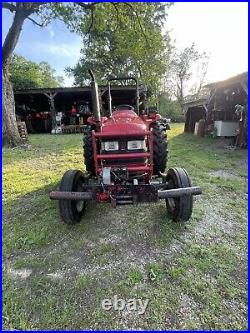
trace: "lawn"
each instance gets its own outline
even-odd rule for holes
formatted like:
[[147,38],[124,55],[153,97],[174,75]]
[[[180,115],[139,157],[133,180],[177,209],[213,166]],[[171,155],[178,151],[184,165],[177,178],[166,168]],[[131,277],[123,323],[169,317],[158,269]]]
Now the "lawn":
[[[12,330],[79,329],[128,329],[247,330],[247,150],[228,150],[223,141],[207,138],[200,138],[183,133],[183,125],[177,124],[169,132],[169,160],[168,167],[175,166],[185,167],[191,176],[193,185],[201,185],[204,194],[195,200],[193,218],[186,224],[174,223],[168,219],[164,201],[153,205],[121,206],[114,209],[107,205],[89,204],[85,215],[79,225],[70,227],[62,223],[59,217],[57,203],[48,199],[48,192],[57,187],[61,177],[67,169],[84,169],[81,135],[29,135],[29,147],[3,150],[3,328]],[[101,308],[101,300],[115,296],[125,299],[133,298],[150,299],[144,315],[134,311],[106,311]]]

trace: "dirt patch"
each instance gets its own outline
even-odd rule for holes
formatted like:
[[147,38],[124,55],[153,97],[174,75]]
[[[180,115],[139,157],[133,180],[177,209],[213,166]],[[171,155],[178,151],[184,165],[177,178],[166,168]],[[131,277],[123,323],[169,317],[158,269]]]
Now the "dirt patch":
[[180,295],[180,304],[177,315],[178,315],[179,320],[179,324],[181,327],[185,327],[185,322],[189,320],[196,321],[197,317],[197,315],[199,312],[201,305],[194,300],[193,298],[186,294],[182,293]]
[[232,145],[233,139],[231,138],[217,138],[219,139],[215,139],[215,142],[211,144],[210,142],[209,147],[209,149],[213,148],[214,149],[227,149],[232,147]]
[[9,268],[7,272],[8,272],[9,275],[15,278],[19,278],[18,277],[22,279],[26,279],[27,278],[32,274],[32,270],[30,269],[25,268],[23,269],[16,270],[12,268]]
[[229,172],[226,170],[215,170],[217,171],[212,171],[208,173],[209,176],[214,177],[221,177],[227,179],[241,180],[243,178],[241,177],[236,175],[231,172]]
[[[84,274],[97,279],[102,279],[105,272],[118,272],[112,276],[113,282],[122,278],[129,269],[139,269],[147,277],[147,265],[153,263],[170,264],[175,257],[185,253],[186,247],[195,240],[196,243],[200,243],[206,238],[208,243],[213,236],[219,238],[225,235],[232,237],[236,234],[238,227],[237,221],[233,217],[229,218],[222,215],[223,203],[216,199],[214,204],[209,203],[203,198],[202,203],[205,208],[205,213],[202,219],[189,231],[180,229],[177,238],[173,238],[170,244],[163,245],[151,243],[150,240],[156,234],[161,232],[158,220],[149,226],[141,226],[135,234],[133,231],[121,235],[120,231],[127,229],[127,220],[126,211],[121,209],[109,211],[105,218],[111,222],[107,225],[103,225],[103,219],[101,215],[100,218],[103,226],[95,230],[98,234],[95,241],[89,239],[83,234],[82,236],[83,246],[76,250],[72,251],[66,241],[61,241],[53,245],[53,252],[50,247],[41,252],[33,253],[32,256],[38,259],[53,254],[63,251],[65,254],[61,260],[63,268],[54,270],[49,267],[40,271],[36,271],[36,275],[45,274],[52,279],[74,279],[79,276]],[[106,244],[110,245],[110,251],[107,253],[98,252],[99,247]],[[152,213],[148,206],[144,206],[144,215]],[[147,228],[146,232],[142,235],[143,228]],[[95,226],[99,222],[95,219]],[[155,230],[156,223],[159,230]],[[103,258],[104,262],[98,261]]]
[[[236,164],[238,166],[236,167],[244,168],[248,168],[248,159],[247,158],[245,159],[246,158],[238,160]],[[247,156],[247,151],[246,154]]]

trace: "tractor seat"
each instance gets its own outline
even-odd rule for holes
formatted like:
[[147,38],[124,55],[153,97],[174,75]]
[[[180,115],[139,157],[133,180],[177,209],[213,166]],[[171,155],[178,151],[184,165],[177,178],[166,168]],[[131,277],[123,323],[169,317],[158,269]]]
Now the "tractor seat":
[[114,108],[116,112],[117,111],[121,111],[128,110],[134,111],[134,107],[130,105],[124,104],[120,105],[119,105]]

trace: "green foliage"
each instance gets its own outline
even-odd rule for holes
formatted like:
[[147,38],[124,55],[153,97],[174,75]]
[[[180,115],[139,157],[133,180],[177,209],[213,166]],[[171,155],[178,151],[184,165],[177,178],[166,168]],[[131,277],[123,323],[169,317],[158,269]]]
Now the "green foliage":
[[[144,3],[137,2],[133,3],[71,2],[55,2],[53,3],[45,3],[30,9],[31,14],[36,13],[40,20],[40,25],[45,26],[54,19],[62,20],[70,30],[82,35],[83,41],[82,55],[80,60],[73,69],[68,68],[67,72],[74,75],[76,85],[85,85],[89,79],[88,68],[94,69],[98,82],[106,82],[107,76],[136,75],[151,91],[155,95],[161,85],[161,81],[168,71],[171,48],[168,32],[163,33],[162,28],[167,16],[167,9],[174,3],[160,3],[156,2]],[[14,87],[19,88],[42,87],[46,86],[51,87],[57,86],[61,83],[60,79],[54,76],[53,70],[46,64],[35,64],[14,55],[15,64],[12,65],[11,74]],[[45,71],[44,75],[46,79],[40,77],[38,67],[42,67],[41,72]]]
[[167,92],[163,92],[158,95],[158,103],[159,113],[163,116],[167,118],[171,118],[173,121],[177,119],[181,116],[182,116],[182,111],[180,106],[177,100],[172,100]]
[[11,79],[14,89],[40,88],[52,88],[61,86],[63,82],[63,78],[59,76],[55,76],[55,70],[53,70],[47,62],[41,62],[38,64],[34,62],[28,60],[23,57],[18,55],[14,55],[10,67],[10,75]]
[[[163,35],[162,30],[162,25],[166,16],[166,5],[154,3],[100,3],[95,8],[93,16],[87,15],[84,23],[81,28],[83,37],[83,47],[81,51],[81,57],[75,68],[68,68],[68,72],[74,75],[76,85],[84,85],[89,80],[88,69],[93,69],[99,83],[106,83],[107,77],[112,76],[124,76],[133,75],[139,77],[140,81],[147,85],[154,94],[159,88],[161,79],[165,74],[168,68],[168,62],[170,50],[170,40],[168,35]],[[90,31],[87,35],[85,31]]]
[[188,79],[190,78],[192,73],[190,71],[192,63],[198,60],[201,56],[201,55],[196,49],[194,44],[193,44],[189,47],[187,47],[180,51],[174,53],[174,58],[172,62],[173,69],[175,70],[176,74],[179,78]]
[[198,85],[193,93],[199,93],[203,83],[206,74],[207,68],[207,56],[205,52],[200,53],[196,48],[194,42],[190,47],[186,47],[182,50],[173,52],[171,63],[171,69],[172,85],[173,93],[177,99],[181,107],[183,105],[184,101],[185,94],[187,86],[187,82],[191,79],[192,75],[192,67],[196,62],[196,64],[201,63],[200,73],[198,73],[199,78],[196,78],[196,81],[199,81]]

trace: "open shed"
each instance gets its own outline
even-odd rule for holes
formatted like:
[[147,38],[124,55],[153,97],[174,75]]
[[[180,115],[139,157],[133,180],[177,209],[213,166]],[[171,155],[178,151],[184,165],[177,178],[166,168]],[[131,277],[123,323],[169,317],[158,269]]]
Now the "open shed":
[[[209,90],[210,92],[207,98],[198,99],[193,95],[193,99],[189,100],[184,104],[185,122],[185,131],[190,132],[195,132],[195,123],[202,119],[205,119],[205,130],[207,134],[215,131],[217,136],[221,136],[236,137],[243,128],[247,128],[247,116],[248,94],[248,71],[241,74],[230,78],[226,80],[207,84],[204,88]],[[235,112],[238,106],[242,107],[241,110],[245,109],[245,112]],[[243,135],[245,138],[240,139],[246,142],[246,135]]]
[[227,121],[228,120],[235,120],[235,105],[239,104],[245,106],[243,105],[247,105],[248,95],[248,71],[241,74],[233,77],[226,80],[208,84],[204,87],[210,89],[210,94],[208,102],[208,111],[214,113],[214,119]]
[[201,119],[205,119],[207,111],[207,98],[198,98],[200,99],[196,99],[188,101],[184,104],[185,122],[184,132],[194,132],[195,128],[195,124]]
[[[58,114],[61,117],[60,123],[65,127],[68,126],[83,126],[86,122],[87,118],[92,112],[91,88],[88,86],[83,87],[57,88],[26,89],[24,90],[18,90],[14,92],[15,97],[16,111],[17,118],[22,121],[25,121],[27,128],[30,133],[34,133],[38,132],[42,133],[47,132],[51,132],[57,125]],[[114,85],[111,88],[112,104],[115,106],[121,104],[135,104],[135,86],[129,85],[130,86]],[[99,86],[99,95],[102,115],[106,115],[108,108],[108,86]],[[139,87],[141,100],[145,99],[145,89],[143,85]]]

